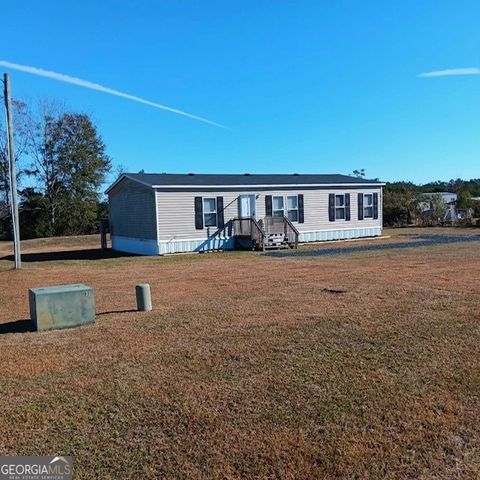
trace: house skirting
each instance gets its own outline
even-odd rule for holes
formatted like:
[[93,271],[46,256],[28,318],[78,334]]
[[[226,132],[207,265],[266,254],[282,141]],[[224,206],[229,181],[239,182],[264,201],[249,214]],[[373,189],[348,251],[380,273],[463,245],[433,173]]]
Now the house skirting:
[[[117,236],[111,236],[112,248],[115,250],[143,255],[161,255],[174,253],[191,252],[199,252],[213,250],[231,250],[235,248],[235,239],[231,236],[213,236],[207,239],[173,239],[166,241],[161,241],[157,242],[156,240]],[[382,227],[372,227],[370,228],[340,229],[336,230],[324,230],[304,232],[300,232],[299,237],[299,242],[304,243],[322,241],[351,239],[356,238],[380,236],[382,233]]]
[[334,230],[326,230],[303,232],[299,232],[299,242],[303,243],[320,241],[339,240],[380,236],[382,233],[382,227],[372,227],[370,228],[340,229]]
[[[235,248],[235,242],[234,237],[222,236],[213,236],[207,239],[173,239],[166,241],[160,241],[158,244],[158,254],[162,255],[164,254],[188,252],[199,252],[213,250],[230,250]],[[304,243],[320,241],[337,240],[380,236],[382,233],[382,227],[374,227],[370,228],[343,229],[333,230],[325,230],[305,232],[300,232],[299,237],[299,242]]]
[[143,255],[159,255],[159,247],[156,239],[144,239],[129,237],[118,236],[112,235],[111,240],[112,249],[115,250],[129,253],[133,253]]
[[177,239],[178,240],[173,239],[168,241],[160,241],[158,244],[159,255],[165,254],[188,252],[199,252],[213,250],[233,250],[235,247],[235,241],[233,236],[213,236],[207,239],[187,239],[183,240]]

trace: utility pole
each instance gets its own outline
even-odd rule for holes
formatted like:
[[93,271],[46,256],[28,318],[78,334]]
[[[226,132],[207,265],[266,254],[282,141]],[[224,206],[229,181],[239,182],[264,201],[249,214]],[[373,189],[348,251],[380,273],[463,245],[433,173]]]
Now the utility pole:
[[16,168],[14,150],[13,125],[13,121],[11,103],[11,96],[9,75],[5,72],[4,77],[4,97],[6,114],[9,162],[9,179],[10,187],[11,207],[14,247],[14,255],[15,269],[21,269],[21,264],[20,241],[19,217],[17,194]]

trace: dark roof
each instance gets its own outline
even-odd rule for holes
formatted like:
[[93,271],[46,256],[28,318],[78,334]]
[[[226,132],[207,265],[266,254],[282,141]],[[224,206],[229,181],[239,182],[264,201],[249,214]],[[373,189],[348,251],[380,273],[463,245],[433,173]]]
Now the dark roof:
[[199,186],[227,186],[284,185],[288,185],[347,184],[383,184],[379,181],[338,174],[171,174],[163,173],[159,174],[141,173],[127,173],[126,176],[150,186],[190,186],[194,187]]

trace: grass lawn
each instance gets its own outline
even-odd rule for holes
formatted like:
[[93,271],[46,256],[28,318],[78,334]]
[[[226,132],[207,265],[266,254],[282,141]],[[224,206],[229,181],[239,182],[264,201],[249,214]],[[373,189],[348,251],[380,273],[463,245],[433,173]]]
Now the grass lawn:
[[[98,237],[24,241],[25,263],[22,271],[11,271],[10,244],[0,243],[0,455],[73,455],[76,479],[274,478],[297,479],[364,478],[479,479],[480,460],[480,241],[397,250],[373,251],[328,257],[273,258],[247,252],[183,255],[158,258],[109,254],[106,259],[97,251]],[[95,288],[97,317],[95,326],[44,333],[28,332],[28,288],[66,283],[85,283]],[[146,282],[151,284],[154,310],[148,313],[135,312],[134,285]],[[384,232],[408,238],[411,229]],[[455,230],[455,234],[478,235],[478,230]],[[347,291],[343,294],[331,293],[324,288]]]

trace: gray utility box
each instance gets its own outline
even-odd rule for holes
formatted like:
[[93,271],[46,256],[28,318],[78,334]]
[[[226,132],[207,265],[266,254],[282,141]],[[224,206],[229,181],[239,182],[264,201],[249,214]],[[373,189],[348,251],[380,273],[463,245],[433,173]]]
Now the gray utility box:
[[29,297],[30,313],[31,319],[37,331],[42,331],[75,327],[95,322],[94,292],[92,288],[82,284],[74,284],[39,288],[33,288],[29,290]]

